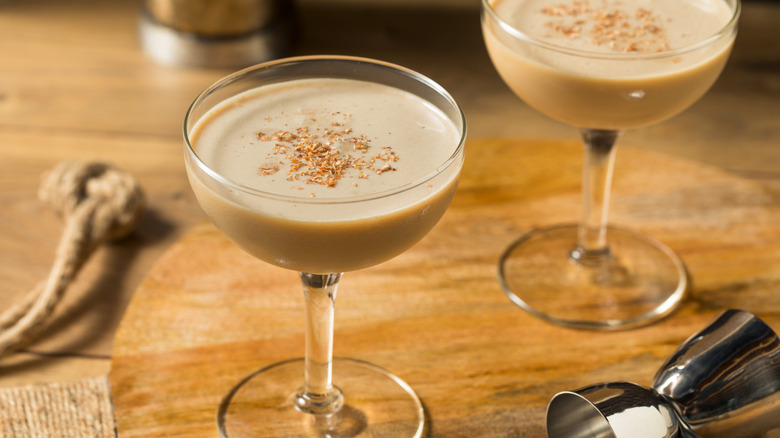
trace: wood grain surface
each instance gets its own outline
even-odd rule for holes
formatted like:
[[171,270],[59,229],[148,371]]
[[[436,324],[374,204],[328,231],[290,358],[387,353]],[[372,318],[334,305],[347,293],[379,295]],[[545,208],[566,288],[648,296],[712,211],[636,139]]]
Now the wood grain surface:
[[[115,332],[134,293],[158,258],[195,225],[205,220],[188,187],[181,157],[181,123],[186,108],[200,91],[229,71],[222,70],[168,67],[154,63],[141,49],[138,38],[139,0],[0,0],[0,27],[6,36],[0,40],[0,205],[0,309],[10,307],[47,275],[64,224],[36,195],[41,175],[63,160],[100,160],[114,164],[136,176],[147,194],[148,208],[131,238],[101,248],[83,269],[36,340],[22,350],[0,360],[0,387],[89,378],[106,374],[110,367]],[[452,93],[466,112],[470,139],[508,138],[576,140],[577,131],[543,116],[520,101],[499,78],[487,56],[479,26],[479,0],[296,0],[299,28],[297,43],[289,55],[334,54],[365,56],[398,63],[432,77]],[[780,192],[780,39],[776,24],[780,21],[780,4],[772,1],[746,0],[734,52],[720,79],[704,98],[680,116],[655,126],[626,133],[620,154],[637,150],[652,150],[720,169]],[[502,247],[535,218],[521,213],[498,245]],[[503,185],[491,191],[498,201],[527,195]],[[347,276],[342,295],[346,301],[351,287]],[[544,182],[547,192],[565,182]],[[569,212],[560,212],[555,219],[571,219]],[[714,267],[712,275],[725,275]],[[757,269],[758,281],[766,276]]]
[[[602,381],[625,380],[647,385],[662,362],[680,343],[728,308],[741,308],[756,313],[777,330],[780,326],[780,199],[764,186],[702,164],[635,149],[618,150],[611,218],[613,222],[651,234],[674,249],[688,265],[693,285],[679,310],[651,326],[620,332],[579,331],[557,327],[538,320],[509,302],[496,281],[496,263],[501,251],[522,233],[536,226],[576,220],[579,213],[581,146],[575,141],[520,139],[481,139],[468,142],[463,177],[452,206],[437,227],[424,240],[403,255],[378,266],[343,276],[336,307],[335,355],[363,359],[388,369],[409,383],[422,398],[428,418],[428,434],[433,437],[543,437],[545,406],[554,393]],[[115,338],[110,376],[120,437],[216,437],[215,413],[222,396],[246,374],[277,361],[303,355],[303,300],[296,274],[259,262],[235,247],[208,222],[192,227],[152,268],[131,301]]]
[[[337,305],[336,354],[369,360],[407,379],[426,402],[433,437],[543,436],[542,419],[547,399],[556,391],[617,377],[643,384],[678,343],[730,306],[756,311],[777,329],[780,324],[777,213],[780,190],[780,7],[777,2],[745,0],[734,52],[720,79],[703,99],[680,116],[658,125],[629,132],[622,138],[612,216],[615,222],[641,229],[666,242],[681,254],[693,274],[693,289],[678,312],[654,326],[621,333],[576,332],[547,325],[524,313],[503,296],[494,278],[497,256],[516,236],[536,225],[572,220],[579,212],[579,148],[574,130],[534,111],[512,94],[489,63],[479,27],[479,0],[297,0],[300,31],[293,55],[330,53],[373,57],[401,64],[427,75],[446,87],[464,108],[469,124],[469,157],[460,193],[439,227],[414,249],[385,265],[344,276]],[[139,0],[0,0],[0,203],[0,306],[6,309],[48,274],[63,221],[35,197],[41,175],[63,160],[100,160],[112,163],[135,175],[147,193],[148,209],[131,238],[101,248],[84,268],[38,337],[26,348],[0,360],[0,387],[84,379],[111,373],[120,436],[216,437],[213,418],[220,395],[244,374],[277,359],[299,356],[302,351],[302,300],[296,276],[261,264],[235,249],[207,224],[188,186],[182,161],[180,132],[184,112],[197,93],[229,71],[173,68],[156,64],[143,53],[138,42]],[[496,173],[496,162],[513,164]]]

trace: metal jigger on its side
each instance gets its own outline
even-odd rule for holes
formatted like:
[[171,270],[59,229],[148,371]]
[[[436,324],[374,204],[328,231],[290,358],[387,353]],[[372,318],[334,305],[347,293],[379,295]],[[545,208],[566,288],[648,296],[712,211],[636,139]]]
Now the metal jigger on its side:
[[667,360],[653,379],[653,389],[627,382],[602,383],[556,394],[547,409],[547,433],[549,438],[728,438],[761,437],[773,431],[780,433],[780,339],[768,325],[751,313],[738,310],[728,310],[718,317],[707,327],[688,339]]
[[235,69],[282,57],[290,50],[295,36],[296,27],[293,4],[290,0],[145,0],[139,19],[139,30],[141,46],[150,57],[161,64],[173,66],[219,68]]

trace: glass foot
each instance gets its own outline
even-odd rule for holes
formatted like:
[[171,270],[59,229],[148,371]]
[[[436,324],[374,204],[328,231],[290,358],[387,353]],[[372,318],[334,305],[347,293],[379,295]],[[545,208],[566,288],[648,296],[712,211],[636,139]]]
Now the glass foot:
[[575,252],[578,232],[578,225],[562,225],[531,231],[512,244],[501,257],[499,269],[499,280],[507,296],[515,303],[531,313],[554,324],[575,328],[608,330],[629,328],[650,323],[670,313],[682,299],[687,286],[687,272],[682,262],[669,248],[650,238],[634,232],[608,226],[609,251],[601,257],[578,258]]
[[258,437],[329,437],[333,438],[362,437],[421,437],[424,430],[424,412],[420,399],[406,383],[383,369],[368,363],[353,359],[337,358],[333,359],[333,381],[343,393],[345,403],[337,413],[329,415],[313,415],[300,412],[294,407],[294,398],[304,379],[304,360],[300,358],[277,363],[255,372],[242,381],[225,397],[218,409],[217,422],[220,436],[225,438]]

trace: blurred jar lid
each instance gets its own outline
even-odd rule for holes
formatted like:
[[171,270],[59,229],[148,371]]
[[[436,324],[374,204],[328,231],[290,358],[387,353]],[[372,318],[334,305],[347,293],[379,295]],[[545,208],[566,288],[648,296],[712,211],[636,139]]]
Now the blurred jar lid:
[[161,64],[177,66],[227,68],[238,68],[281,57],[290,49],[295,36],[295,23],[293,6],[291,0],[146,0],[140,18],[139,29],[142,48],[152,58]]

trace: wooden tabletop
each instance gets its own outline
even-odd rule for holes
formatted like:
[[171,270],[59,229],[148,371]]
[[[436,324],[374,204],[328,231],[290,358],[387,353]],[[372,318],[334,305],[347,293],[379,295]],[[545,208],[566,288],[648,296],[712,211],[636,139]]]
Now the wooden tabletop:
[[[106,160],[134,174],[146,192],[149,205],[135,232],[128,239],[99,248],[66,293],[46,329],[30,345],[0,361],[0,386],[78,379],[105,374],[111,369],[115,333],[137,289],[161,256],[206,219],[194,201],[184,173],[181,150],[181,122],[187,106],[202,89],[229,71],[158,66],[139,49],[137,30],[139,2],[127,0],[110,2],[75,0],[67,2],[6,0],[0,4],[0,27],[5,35],[0,44],[0,203],[0,289],[0,307],[5,308],[24,295],[47,275],[62,228],[62,220],[36,198],[40,175],[64,159]],[[344,54],[373,57],[401,64],[432,77],[450,91],[464,108],[469,122],[469,140],[475,144],[501,139],[569,146],[577,142],[577,131],[537,114],[514,96],[495,74],[482,44],[476,0],[416,6],[415,2],[384,1],[368,8],[353,2],[327,2],[299,1],[299,40],[293,54]],[[692,163],[695,169],[722,175],[723,187],[743,184],[766,195],[769,204],[780,201],[780,38],[775,27],[780,17],[780,4],[768,2],[746,2],[735,51],[720,80],[702,100],[680,116],[656,126],[628,132],[621,141],[627,157],[647,152],[669,156],[673,163]],[[735,294],[757,287],[766,288],[766,300],[747,301],[746,308],[775,321],[780,313],[780,270],[746,268],[731,277],[711,267],[695,285],[718,284],[720,294]],[[723,234],[711,233],[712,241],[730,241]],[[736,298],[724,299],[715,304],[740,303]],[[688,300],[682,314],[698,304]],[[475,148],[470,153],[473,160],[481,152]],[[780,259],[778,252],[764,255]]]
[[[640,230],[666,243],[682,257],[694,285],[684,303],[672,316],[647,327],[620,332],[593,332],[561,328],[542,321],[519,309],[502,292],[496,279],[497,256],[519,235],[535,226],[571,221],[578,211],[581,156],[578,141],[515,139],[469,140],[461,183],[450,208],[435,229],[413,248],[386,263],[343,275],[336,302],[334,355],[364,360],[390,370],[411,385],[425,404],[429,437],[544,437],[545,407],[555,393],[605,381],[628,381],[647,386],[663,362],[689,335],[701,330],[725,309],[745,308],[757,313],[770,325],[780,327],[780,202],[760,184],[696,163],[641,149],[626,149],[615,175],[613,219],[622,226]],[[119,437],[214,437],[216,407],[233,386],[254,371],[303,354],[304,312],[301,288],[296,274],[258,261],[235,246],[212,225],[207,221],[193,228],[159,259],[137,290],[116,335],[110,377]],[[292,436],[303,427],[303,417],[294,417],[257,430],[258,436]]]

